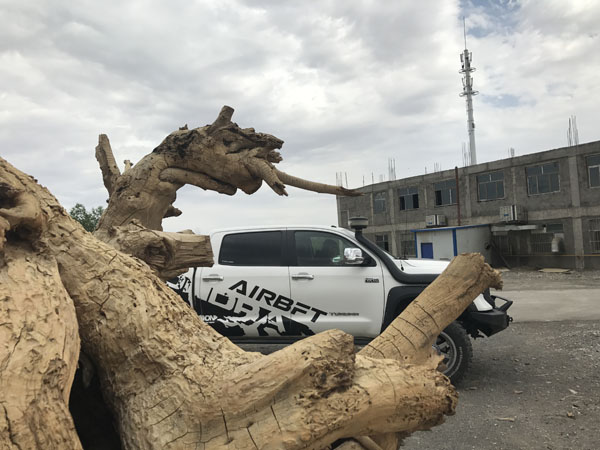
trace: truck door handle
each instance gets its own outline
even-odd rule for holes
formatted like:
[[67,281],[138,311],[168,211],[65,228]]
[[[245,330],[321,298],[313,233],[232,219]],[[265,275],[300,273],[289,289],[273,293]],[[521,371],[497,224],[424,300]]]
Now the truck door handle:
[[315,276],[307,273],[299,273],[297,274],[292,274],[292,279],[297,280],[304,279],[309,280],[313,280]]
[[202,280],[205,281],[223,281],[224,279],[224,277],[217,274],[212,274],[202,277]]

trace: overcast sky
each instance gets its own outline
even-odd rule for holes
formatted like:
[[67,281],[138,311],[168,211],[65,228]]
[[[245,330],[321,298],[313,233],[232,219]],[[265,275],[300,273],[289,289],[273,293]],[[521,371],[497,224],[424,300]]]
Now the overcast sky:
[[[89,208],[105,204],[107,196],[94,154],[98,133],[108,133],[117,161],[137,160],[157,146],[166,135],[186,123],[192,128],[211,123],[225,103],[235,108],[234,120],[242,127],[253,127],[283,139],[281,171],[335,185],[337,172],[346,172],[349,187],[359,187],[388,174],[388,158],[395,158],[397,179],[431,172],[437,162],[443,170],[462,165],[462,144],[467,141],[465,102],[458,95],[462,88],[459,55],[464,47],[462,16],[466,16],[467,46],[473,54],[474,86],[480,93],[474,100],[478,162],[507,158],[510,146],[520,155],[566,146],[569,116],[576,115],[580,142],[600,140],[600,2],[591,0],[489,1],[422,0],[418,2],[383,0],[262,0],[86,1],[0,0],[0,155],[47,186],[67,210],[79,202]],[[335,197],[289,189],[289,198],[280,198],[265,185],[255,195],[226,196],[189,187],[180,190],[176,204],[185,214],[163,222],[166,230],[192,229],[203,234],[215,228],[250,224],[337,223]]]

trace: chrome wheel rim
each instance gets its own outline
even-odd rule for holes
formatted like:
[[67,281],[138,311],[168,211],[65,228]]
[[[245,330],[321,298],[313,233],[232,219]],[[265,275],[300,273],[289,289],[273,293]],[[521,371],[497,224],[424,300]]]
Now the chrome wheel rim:
[[438,352],[444,356],[443,363],[446,366],[443,372],[446,376],[453,369],[456,363],[457,355],[457,350],[456,346],[454,342],[445,332],[441,332],[436,340],[435,347],[438,351]]

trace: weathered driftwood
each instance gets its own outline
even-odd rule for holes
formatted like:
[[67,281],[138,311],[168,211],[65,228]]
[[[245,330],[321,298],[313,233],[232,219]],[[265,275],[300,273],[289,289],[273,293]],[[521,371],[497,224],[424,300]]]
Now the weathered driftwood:
[[[235,194],[238,189],[250,195],[258,190],[264,181],[279,195],[287,195],[285,187],[289,185],[316,192],[341,195],[360,195],[356,191],[297,178],[275,169],[275,164],[283,160],[278,150],[284,142],[269,134],[255,132],[252,128],[243,129],[231,121],[233,109],[225,105],[213,124],[189,130],[186,126],[168,135],[156,149],[121,174],[118,168],[107,135],[100,135],[96,155],[109,196],[109,203],[99,223],[96,233],[101,240],[108,241],[126,253],[135,248],[135,255],[149,263],[163,280],[174,276],[176,268],[181,268],[205,265],[213,256],[206,251],[206,237],[185,237],[185,247],[175,248],[156,244],[156,235],[144,233],[143,228],[160,231],[163,218],[182,213],[173,206],[177,190],[187,184],[229,195]],[[137,225],[122,232],[117,231],[119,227],[126,227],[133,222]],[[149,239],[147,251],[142,248],[145,239]],[[173,264],[178,260],[186,260],[180,264]],[[164,268],[160,265],[162,260],[166,264]],[[117,241],[114,235],[121,235]],[[192,248],[194,241],[198,246]]]
[[126,225],[118,227],[112,227],[103,237],[103,241],[124,252],[145,261],[152,269],[164,279],[170,279],[195,266],[213,266],[213,256],[209,237],[205,235],[196,235],[190,230],[176,233],[147,229],[135,219]]
[[[447,271],[460,275],[460,281],[441,277],[426,291],[414,308],[408,309],[380,339],[355,356],[352,337],[335,330],[314,336],[269,356],[244,352],[202,322],[144,263],[117,250],[88,233],[68,216],[54,198],[31,178],[0,159],[0,176],[4,184],[0,215],[7,239],[4,252],[12,261],[0,268],[2,277],[17,281],[6,285],[7,296],[17,299],[35,285],[49,295],[62,292],[62,298],[70,297],[75,305],[82,348],[95,364],[106,400],[115,416],[124,449],[213,448],[252,448],[321,449],[341,438],[372,435],[381,446],[381,436],[429,428],[454,411],[457,395],[449,381],[434,368],[439,358],[425,360],[425,349],[441,328],[455,318],[480,290],[498,283],[498,274],[486,269],[480,257],[457,257]],[[40,320],[29,325],[37,338],[36,351],[53,362],[52,343],[70,349],[60,353],[62,373],[51,378],[62,382],[46,383],[43,370],[28,373],[26,356],[29,350],[14,345],[2,348],[1,361],[13,361],[14,371],[3,371],[2,386],[15,386],[26,373],[31,377],[19,398],[2,397],[4,411],[24,411],[20,398],[32,398],[45,389],[50,389],[33,421],[29,416],[29,428],[20,433],[33,440],[42,434],[62,441],[43,446],[50,448],[77,448],[70,421],[61,414],[76,361],[69,354],[76,351],[76,333],[58,329],[74,330],[75,320],[65,312],[57,314],[65,325],[37,333]],[[0,425],[3,448],[18,448],[13,439],[21,418],[9,413]],[[11,329],[33,311],[14,310],[10,322]],[[387,340],[406,335],[406,344],[388,345]],[[405,364],[413,353],[421,364]],[[7,342],[18,343],[15,331],[11,331]],[[387,353],[396,345],[399,350],[396,354]],[[47,320],[54,313],[42,313]]]
[[46,217],[40,210],[34,197],[14,183],[12,177],[5,178],[5,170],[0,173],[0,448],[24,449],[29,448],[77,449],[81,447],[67,406],[79,352],[79,340],[74,306],[62,284],[56,260],[40,252],[38,237],[45,232]]
[[[485,263],[483,257],[477,253],[461,255],[453,260],[444,272],[391,323],[384,332],[361,350],[358,354],[370,357],[392,359],[409,364],[427,365],[435,368],[440,360],[436,355],[433,345],[437,336],[468,307],[475,297],[489,287],[501,289],[502,285],[500,273]],[[384,449],[396,450],[403,435],[391,434],[372,438]]]

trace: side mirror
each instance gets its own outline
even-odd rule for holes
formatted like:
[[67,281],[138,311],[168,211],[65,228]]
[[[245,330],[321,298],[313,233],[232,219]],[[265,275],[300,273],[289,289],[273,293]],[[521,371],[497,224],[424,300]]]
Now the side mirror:
[[344,263],[351,265],[358,265],[364,263],[364,257],[360,248],[344,248]]

